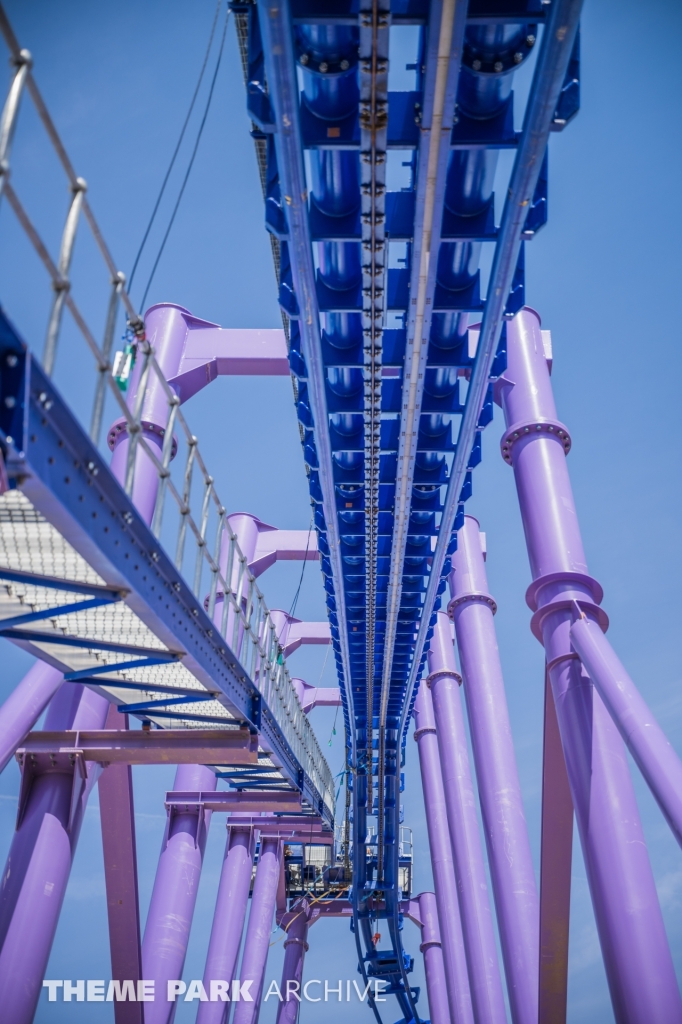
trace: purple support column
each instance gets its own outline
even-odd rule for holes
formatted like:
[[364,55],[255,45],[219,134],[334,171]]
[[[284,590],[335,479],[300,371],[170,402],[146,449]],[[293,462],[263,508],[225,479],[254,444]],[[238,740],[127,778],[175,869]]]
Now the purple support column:
[[507,325],[508,367],[497,388],[507,427],[502,440],[502,456],[513,466],[533,578],[527,599],[534,612],[533,632],[544,644],[561,738],[615,1016],[619,1024],[671,1024],[682,1020],[682,1007],[628,767],[625,747],[606,709],[571,649],[570,631],[575,601],[590,618],[605,626],[606,618],[598,606],[603,592],[588,574],[565,457],[571,445],[567,429],[557,419],[537,314],[525,309]]
[[[130,979],[135,985],[142,978],[139,903],[133,794],[131,765],[111,763],[101,775],[99,781],[99,793],[111,959],[111,978],[120,981]],[[114,1006],[115,1024],[144,1024],[142,1003],[130,1001],[115,1001]],[[106,722],[106,729],[128,729],[128,716],[119,712],[115,705],[110,705]]]
[[[241,565],[237,558],[233,555],[229,584],[232,591],[237,594],[241,583],[242,593],[245,589],[245,582],[243,576],[255,555],[259,534],[259,520],[254,516],[247,513],[232,513],[227,518],[228,524],[246,561],[246,566]],[[230,606],[227,612],[225,638],[230,647],[235,647],[235,654],[239,653],[243,635],[243,626],[239,623],[235,634],[235,614],[234,607]],[[226,529],[222,535],[219,562],[222,575],[227,580],[230,551],[230,536]],[[224,610],[224,595],[222,590],[217,593],[213,621],[222,633]]]
[[[155,358],[167,381],[177,374],[190,328],[216,326],[200,320],[182,307],[168,302],[152,306],[145,314],[145,337],[154,350]],[[142,429],[145,440],[161,459],[164,435],[170,412],[168,401],[162,385],[155,372],[149,371],[141,413]],[[152,523],[159,482],[157,471],[144,451],[138,446],[135,456],[135,472],[132,501],[147,523]],[[112,471],[119,481],[125,481],[126,476],[129,441],[126,420],[122,418],[114,423],[108,432],[108,443],[113,452],[111,464]],[[128,388],[128,405],[132,412],[135,407],[144,364],[144,356],[138,353]]]
[[[206,992],[210,994],[212,981],[219,980],[227,981],[229,986],[236,975],[236,968],[247,910],[254,852],[253,831],[250,827],[227,823],[227,840],[203,980]],[[196,1024],[224,1024],[229,1010],[229,1002],[200,1002]]]
[[[450,1013],[446,980],[445,959],[443,955],[439,922],[443,915],[438,913],[438,897],[432,892],[423,892],[417,898],[419,909],[421,936],[422,940],[420,947],[423,957],[430,1017],[431,1024],[449,1024],[460,1019]],[[470,1015],[471,1007],[469,999],[468,1006]]]
[[431,690],[422,682],[415,703],[415,737],[418,747],[431,860],[440,926],[440,935],[450,1017],[452,1024],[473,1024],[473,1014],[452,850],[449,838],[447,812]]
[[[165,1000],[168,979],[181,979],[201,873],[206,840],[212,812],[198,809],[181,813],[170,813],[163,842],[145,929],[142,950],[143,977],[155,981],[156,1000],[145,1007],[145,1024],[168,1024],[173,1019],[176,1004]],[[184,791],[207,791],[217,789],[217,776],[208,767],[197,765],[179,765],[175,776],[174,789]]]
[[571,640],[592,682],[599,693],[666,818],[679,844],[682,845],[682,763],[598,625],[582,616],[571,628]]
[[[14,1024],[28,1024],[33,1017],[67,882],[87,797],[99,774],[99,768],[93,766],[74,815],[69,822],[74,773],[51,772],[34,780],[20,825],[16,832],[0,888],[0,1003]],[[189,326],[201,323],[180,307],[167,304],[150,308],[145,319],[145,330],[163,372],[170,376],[176,374]],[[46,729],[104,728],[110,701],[85,688],[70,685],[61,688],[51,702]],[[148,379],[142,414],[145,437],[161,451],[163,432],[168,416],[168,403],[154,375]],[[158,488],[158,476],[144,452],[137,450],[133,501],[146,522],[151,522]],[[114,451],[111,470],[120,482],[125,479],[128,441],[124,422],[119,421],[110,431],[109,440]],[[128,400],[134,403],[144,361],[139,358],[133,373]],[[176,788],[210,788],[210,779],[201,786],[193,786],[193,777],[176,778]]]
[[38,660],[30,669],[0,708],[0,773],[5,768],[26,735],[33,727],[64,680],[62,673],[46,663]]
[[[66,888],[89,793],[96,782],[101,770],[96,764],[88,763],[88,779],[78,797],[72,812],[72,797],[77,779],[72,771],[54,770],[35,778],[26,799],[24,812],[14,835],[0,885],[0,1004],[3,1018],[13,1024],[32,1024]],[[61,688],[50,704],[45,729],[100,729],[104,727],[109,702],[84,687],[68,685]]]
[[305,955],[309,948],[307,940],[310,914],[308,899],[304,899],[296,902],[280,924],[286,931],[287,936],[284,942],[285,954],[281,983],[281,991],[284,1001],[279,1004],[277,1013],[276,1024],[296,1024],[299,1014],[303,973],[303,967]]
[[[146,1007],[145,1024],[163,1024],[172,1018],[174,1005],[165,1001],[166,981],[181,978],[203,860],[203,855],[211,813],[197,811],[169,816],[146,924],[142,949],[143,977],[156,982],[156,991],[162,995]],[[167,380],[177,374],[190,328],[216,326],[199,320],[181,306],[165,303],[152,306],[145,315],[145,334],[154,351],[159,366]],[[168,400],[155,373],[149,373],[141,413],[144,437],[161,455],[165,430],[169,416]],[[152,522],[160,478],[147,456],[139,447],[136,453],[133,501],[141,515],[148,523]],[[216,790],[216,774],[202,765],[180,765],[176,771],[174,790]],[[113,451],[112,470],[120,481],[125,480],[129,443],[125,420],[118,420],[109,431],[109,443]],[[145,358],[138,354],[128,391],[130,409],[135,407]]]
[[521,793],[493,618],[495,603],[489,594],[478,521],[466,515],[464,527],[458,531],[458,547],[452,559],[453,570],[450,576],[451,601],[448,610],[454,620],[461,665],[481,809],[513,1024],[538,1024],[538,948],[539,906],[536,882]]
[[427,683],[431,688],[436,723],[449,829],[455,865],[473,1011],[476,1024],[506,1024],[506,1016],[490,902],[476,809],[476,800],[470,771],[466,736],[459,692],[460,678],[456,670],[450,620],[445,613],[439,612],[428,656],[429,672]]
[[543,747],[541,853],[540,890],[540,965],[538,1018],[539,1024],[565,1024],[566,1020],[573,823],[573,805],[556,715],[553,693],[546,672]]
[[281,843],[278,838],[266,837],[261,839],[261,844],[240,972],[240,983],[252,982],[250,992],[253,1001],[240,1000],[235,1006],[232,1024],[257,1024],[263,983],[269,948],[281,866]]

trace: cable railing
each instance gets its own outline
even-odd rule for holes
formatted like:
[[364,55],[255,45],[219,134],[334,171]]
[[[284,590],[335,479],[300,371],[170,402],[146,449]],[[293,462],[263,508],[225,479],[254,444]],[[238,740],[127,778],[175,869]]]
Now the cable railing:
[[[64,310],[68,311],[94,362],[94,378],[88,430],[92,442],[98,447],[108,398],[120,415],[115,431],[125,431],[128,443],[123,487],[131,499],[141,464],[147,473],[151,464],[159,481],[151,521],[152,532],[174,556],[175,564],[260,693],[295,757],[333,814],[334,790],[331,773],[294,689],[270,612],[239,544],[200,451],[199,445],[180,409],[180,399],[168,383],[145,336],[144,323],[126,291],[125,276],[117,267],[86,197],[86,182],[77,175],[32,75],[31,54],[20,47],[4,10],[0,5],[0,30],[10,51],[12,78],[0,121],[0,201],[4,196],[48,275],[54,294],[51,305],[41,364],[49,377],[56,371]],[[71,196],[57,260],[53,258],[12,183],[10,157],[22,96],[28,94],[68,180]],[[101,345],[96,338],[74,296],[70,275],[77,230],[83,219],[88,226],[109,277],[111,287]],[[118,314],[122,306],[127,322],[128,353],[132,363],[141,360],[136,395],[127,398],[120,373],[115,375],[112,360]],[[168,408],[161,449],[150,443],[143,415],[144,397],[150,383],[158,383]],[[115,437],[111,430],[107,441],[112,449]]]

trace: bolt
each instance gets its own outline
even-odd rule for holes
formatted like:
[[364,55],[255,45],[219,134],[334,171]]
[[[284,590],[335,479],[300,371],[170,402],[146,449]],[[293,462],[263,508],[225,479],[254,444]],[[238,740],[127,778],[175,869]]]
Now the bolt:
[[344,59],[340,62],[340,66],[341,70],[346,71],[349,67],[349,61]]
[[14,408],[16,404],[16,400],[13,396],[9,395],[5,397],[4,402],[5,406],[10,409]]
[[494,63],[493,68],[494,66],[494,71],[498,73],[502,72],[504,70],[504,66],[502,62],[498,60]]
[[16,354],[12,353],[7,355],[6,360],[7,365],[11,368],[15,367],[18,362],[18,358]]
[[526,46],[531,47],[535,44],[536,38],[534,35],[531,34],[526,37]]
[[321,62],[319,65],[319,71],[322,73],[326,73],[328,70],[328,64],[325,62]]
[[300,62],[303,66],[307,65],[309,61],[309,57],[307,53],[305,53],[300,56]]
[[521,52],[516,52],[513,56],[513,60],[515,64],[519,64],[523,61],[523,56]]
[[480,70],[482,65],[480,59],[476,59],[472,61],[472,66],[473,70],[478,71]]

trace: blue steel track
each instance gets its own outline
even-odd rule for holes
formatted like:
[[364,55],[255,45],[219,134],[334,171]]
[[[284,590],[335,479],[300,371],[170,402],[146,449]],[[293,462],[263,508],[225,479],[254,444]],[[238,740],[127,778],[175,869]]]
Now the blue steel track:
[[[404,1021],[418,1020],[417,997],[408,980],[413,961],[402,949],[398,857],[401,775],[407,729],[467,500],[472,494],[472,470],[481,460],[481,432],[492,419],[492,382],[505,368],[504,319],[525,305],[524,245],[547,221],[547,140],[570,121],[579,107],[579,1],[473,0],[467,4],[422,0],[261,0],[257,4],[234,1],[251,117],[261,168],[267,229],[271,233],[310,488],[345,721],[349,786],[352,790],[354,928],[362,977],[382,979],[397,998]],[[414,90],[388,92],[391,27],[412,26],[418,37]],[[521,132],[514,127],[513,73],[540,49]],[[496,224],[493,188],[501,149],[516,151],[500,225]],[[410,187],[387,192],[387,166],[392,150],[409,163]],[[486,298],[482,297],[480,257],[484,244],[495,246]],[[379,949],[374,937],[376,919],[385,918],[390,948]],[[404,268],[394,267],[392,245],[405,245]],[[376,818],[376,842],[368,843],[369,817]],[[477,348],[470,325],[482,320]]]

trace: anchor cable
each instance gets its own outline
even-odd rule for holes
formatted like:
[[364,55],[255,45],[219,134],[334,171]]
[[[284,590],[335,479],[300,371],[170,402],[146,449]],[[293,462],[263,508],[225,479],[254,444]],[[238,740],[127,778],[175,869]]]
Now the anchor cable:
[[177,142],[157,197],[148,223],[134,261],[128,284],[128,292],[130,292],[141,255],[145,247],[167,185],[187,129],[203,79],[214,37],[219,15],[222,0],[218,0],[216,7],[208,43],[197,83]]
[[144,308],[145,302],[172,228],[191,173],[211,105],[218,73],[220,68],[230,13],[229,7],[226,14],[221,41],[215,68],[201,122],[197,134],[193,149],[181,187],[166,230],[154,263],[139,307]]

